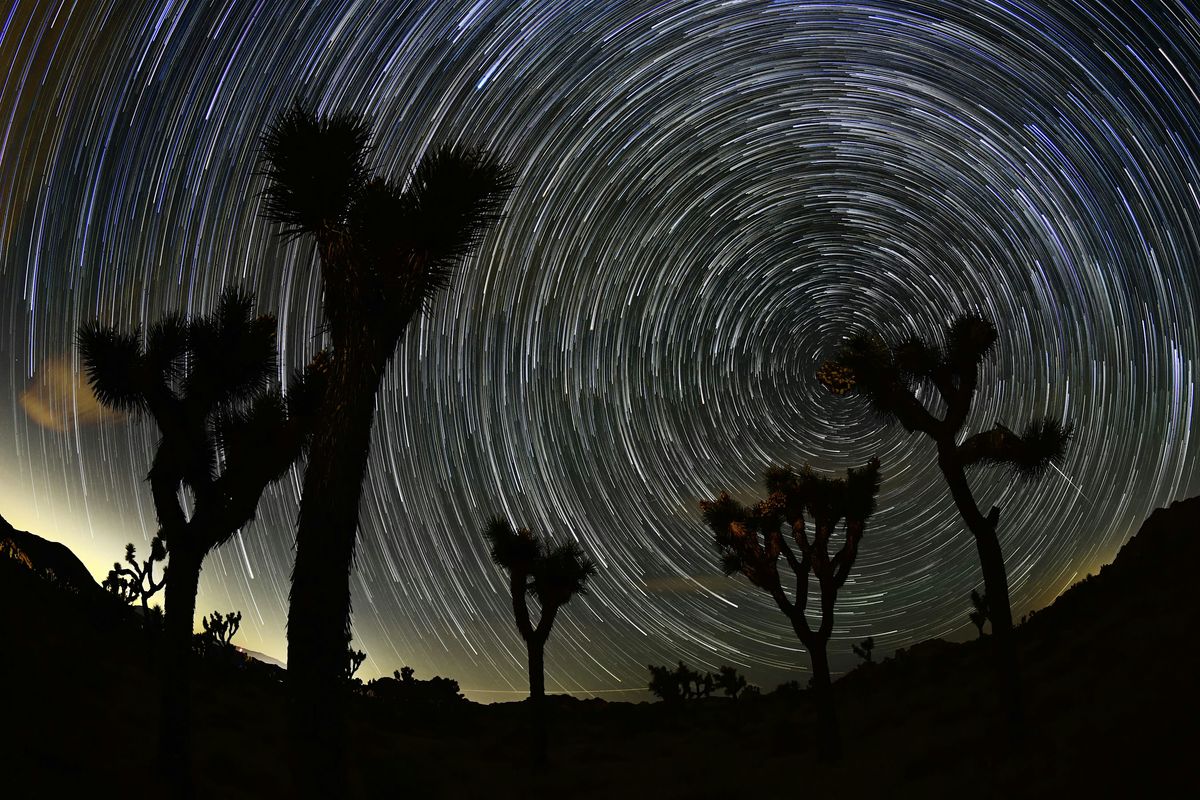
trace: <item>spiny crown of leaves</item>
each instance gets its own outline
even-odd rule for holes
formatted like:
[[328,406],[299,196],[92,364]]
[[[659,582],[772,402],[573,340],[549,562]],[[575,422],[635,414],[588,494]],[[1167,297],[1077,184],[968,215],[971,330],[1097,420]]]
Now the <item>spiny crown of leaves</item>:
[[404,195],[405,209],[402,238],[415,244],[415,249],[423,252],[438,265],[446,267],[458,262],[476,247],[483,232],[499,220],[502,207],[515,186],[515,177],[509,167],[494,157],[478,149],[458,144],[441,144],[423,156],[413,173]]
[[816,519],[832,524],[843,517],[861,521],[867,519],[875,510],[877,496],[881,483],[878,458],[873,458],[865,466],[848,469],[845,479],[819,475],[806,465],[798,474],[790,465],[774,466],[765,471],[764,484],[770,495],[767,508],[783,508],[787,522],[795,522],[805,510]]
[[536,535],[527,529],[514,530],[505,518],[497,516],[488,521],[482,533],[491,545],[491,557],[496,564],[515,574],[524,575],[531,579],[527,586],[527,591],[543,604],[562,605],[573,596],[587,594],[587,581],[596,574],[596,566],[593,560],[584,555],[579,545],[574,541],[549,546]]
[[995,456],[984,456],[982,462],[1007,467],[1021,479],[1031,481],[1040,478],[1051,466],[1062,463],[1065,457],[1067,446],[1074,435],[1074,424],[1049,417],[1038,417],[1029,423],[1019,438],[1006,437],[1004,447],[998,449]]
[[948,326],[945,335],[945,359],[949,365],[957,369],[981,363],[992,354],[998,337],[994,324],[983,316],[975,313],[959,314]]
[[587,583],[596,573],[596,566],[593,560],[583,554],[582,549],[575,541],[554,545],[535,563],[531,573],[533,579],[529,587],[529,593],[544,605],[561,605],[566,603],[574,596],[587,594]]
[[902,394],[910,390],[914,382],[931,381],[939,370],[953,375],[980,363],[993,353],[998,334],[991,321],[976,313],[963,313],[954,318],[943,331],[940,344],[913,334],[891,348],[878,333],[864,332],[853,335],[841,347],[833,360],[823,363],[817,374],[818,380],[832,393],[840,395],[856,392],[866,397],[877,414],[887,416],[892,414]]
[[182,386],[184,397],[204,397],[209,405],[219,408],[265,388],[275,368],[277,358],[275,317],[271,315],[253,316],[254,296],[238,287],[228,287],[222,294],[213,313],[193,319],[187,326],[187,367]]
[[484,526],[483,535],[491,545],[490,554],[494,563],[511,572],[521,572],[527,574],[531,571],[533,564],[544,554],[544,546],[535,534],[527,529],[515,530],[504,517],[497,516],[490,519]]
[[186,322],[175,313],[151,326],[143,349],[140,326],[128,335],[94,321],[82,325],[77,334],[77,343],[87,376],[97,400],[104,406],[123,412],[138,413],[147,412],[153,399],[174,396],[177,384],[183,398],[194,405],[201,416],[238,401],[264,387],[276,363],[275,320],[271,315],[252,317],[253,296],[233,286],[223,292],[213,313]]
[[774,583],[773,566],[782,551],[779,539],[781,523],[795,524],[805,511],[822,524],[833,526],[843,517],[862,523],[874,512],[881,481],[878,458],[861,467],[849,469],[845,479],[820,476],[807,466],[799,472],[788,466],[774,466],[765,471],[764,482],[771,495],[753,506],[744,506],[724,491],[714,500],[700,502],[701,515],[712,532],[724,574],[729,575],[740,572],[757,584]]
[[437,145],[422,157],[404,185],[371,176],[366,161],[371,151],[369,122],[355,114],[318,115],[300,100],[276,119],[263,138],[260,160],[267,179],[265,216],[283,226],[283,236],[349,234],[353,258],[363,263],[350,288],[357,301],[369,306],[401,332],[412,315],[425,308],[449,282],[454,268],[477,246],[484,232],[498,221],[503,206],[515,185],[512,170],[498,159],[480,150],[457,144]]
[[361,245],[379,283],[380,302],[401,312],[401,319],[427,308],[437,294],[449,284],[454,269],[477,247],[484,232],[500,220],[500,212],[515,184],[511,170],[499,160],[478,150],[458,145],[440,145],[424,155],[403,188],[381,179],[369,180],[351,213],[350,230],[356,242]]
[[241,476],[257,475],[258,479],[277,480],[306,449],[311,441],[328,375],[328,357],[323,350],[305,369],[293,373],[286,398],[278,389],[260,392],[246,403],[223,409],[215,418],[214,431],[216,442],[223,451],[227,470],[235,470]]
[[861,333],[853,336],[844,343],[834,360],[823,363],[817,374],[818,380],[831,392],[838,395],[856,393],[865,396],[876,414],[885,417],[890,416],[895,410],[900,394],[908,390],[911,382],[909,378],[896,362],[892,352],[877,334]]
[[373,149],[369,122],[361,115],[347,112],[319,115],[301,99],[296,99],[290,107],[278,115],[261,139],[259,156],[260,172],[267,177],[267,186],[263,193],[266,217],[282,226],[285,238],[320,233],[343,224],[368,178],[367,160]]
[[142,344],[142,330],[139,325],[130,333],[122,333],[97,321],[86,322],[77,332],[76,340],[86,376],[98,401],[103,405],[114,410],[127,413],[145,412],[152,397],[167,390],[168,385],[183,371],[183,359],[187,349],[187,328],[178,315],[170,315],[149,328],[145,349]]
[[712,532],[724,574],[729,575],[741,572],[754,581],[767,576],[761,574],[778,558],[780,551],[771,538],[771,533],[777,533],[782,522],[781,509],[771,503],[760,503],[753,507],[744,506],[723,491],[715,500],[699,503],[703,518]]

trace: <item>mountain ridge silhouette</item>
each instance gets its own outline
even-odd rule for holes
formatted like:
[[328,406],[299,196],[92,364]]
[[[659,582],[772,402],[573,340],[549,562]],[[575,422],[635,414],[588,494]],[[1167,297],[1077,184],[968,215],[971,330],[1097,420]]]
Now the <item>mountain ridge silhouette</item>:
[[[1018,750],[1003,751],[987,667],[989,636],[961,643],[932,639],[852,670],[833,683],[845,713],[846,761],[834,768],[817,767],[811,708],[803,691],[769,693],[752,700],[701,699],[678,707],[553,696],[551,764],[530,779],[525,703],[461,704],[432,713],[356,693],[350,708],[355,782],[368,794],[394,790],[398,769],[414,797],[529,797],[571,784],[576,797],[649,796],[676,798],[792,795],[798,769],[812,792],[871,798],[884,791],[896,797],[1013,797],[1106,796],[1196,786],[1186,734],[1200,709],[1200,695],[1191,677],[1196,651],[1188,628],[1198,618],[1193,573],[1200,551],[1199,496],[1154,512],[1101,572],[1075,584],[1017,628],[1032,726]],[[11,688],[0,724],[0,751],[22,767],[0,779],[5,796],[130,796],[117,776],[133,742],[147,751],[153,747],[153,698],[157,683],[154,657],[134,616],[107,594],[69,593],[11,558],[0,558],[0,641],[13,658],[0,659],[0,681]],[[230,668],[206,662],[195,677],[198,764],[222,765],[197,771],[200,797],[291,797],[285,754],[284,671],[258,666]],[[755,765],[751,771],[729,768],[733,763]]]

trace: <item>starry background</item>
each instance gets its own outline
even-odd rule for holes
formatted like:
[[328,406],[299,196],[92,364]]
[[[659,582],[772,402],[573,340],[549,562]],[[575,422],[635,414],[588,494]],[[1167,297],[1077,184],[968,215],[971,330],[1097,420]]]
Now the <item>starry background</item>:
[[[880,503],[841,601],[832,654],[835,672],[852,664],[849,645],[873,634],[883,653],[935,636],[968,637],[967,593],[981,584],[973,543],[954,511],[926,440],[874,422],[859,403],[826,395],[812,375],[842,336],[863,326],[931,332],[958,310],[979,309],[999,322],[999,353],[984,372],[971,426],[1022,425],[1037,413],[1070,417],[1079,431],[1061,471],[1025,485],[994,469],[972,473],[981,507],[1004,506],[1001,532],[1018,617],[1109,560],[1152,508],[1200,492],[1196,395],[1200,184],[1200,10],[1184,2],[766,2],[762,0],[383,2],[11,0],[0,7],[0,512],[16,525],[68,543],[100,577],[129,540],[145,551],[155,523],[144,477],[156,435],[150,423],[102,415],[79,386],[72,332],[89,318],[131,328],[172,311],[205,312],[225,285],[242,282],[278,315],[284,367],[302,364],[319,345],[320,295],[312,245],[281,243],[259,216],[256,138],[275,113],[301,92],[324,108],[367,112],[378,127],[376,169],[400,177],[429,142],[463,140],[500,152],[520,174],[507,216],[403,343],[380,392],[353,584],[356,645],[367,651],[366,678],[412,664],[420,677],[451,675],[478,701],[520,698],[528,684],[504,583],[477,531],[491,512],[582,545],[600,564],[592,595],[561,613],[547,652],[548,689],[639,700],[648,663],[735,664],[763,687],[806,675],[807,660],[779,611],[744,581],[721,577],[696,502],[726,487],[746,500],[771,461],[840,469],[879,455],[886,474]],[[205,564],[198,611],[243,609],[242,645],[281,657],[300,475],[294,472],[267,494],[256,521]]]

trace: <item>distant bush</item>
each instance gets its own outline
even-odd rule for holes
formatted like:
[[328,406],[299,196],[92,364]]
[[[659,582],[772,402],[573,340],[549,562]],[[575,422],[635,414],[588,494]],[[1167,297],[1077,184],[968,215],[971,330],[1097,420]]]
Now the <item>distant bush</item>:
[[411,667],[406,666],[393,673],[393,677],[385,677],[373,680],[366,684],[366,694],[385,701],[424,706],[448,706],[465,702],[457,680],[436,676],[428,680],[417,680]]
[[779,684],[768,696],[778,699],[795,699],[803,696],[805,689],[796,679]]

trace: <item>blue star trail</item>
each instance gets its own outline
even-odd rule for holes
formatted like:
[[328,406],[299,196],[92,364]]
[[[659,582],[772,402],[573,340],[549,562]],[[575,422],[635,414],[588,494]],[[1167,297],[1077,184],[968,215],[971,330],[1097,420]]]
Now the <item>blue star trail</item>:
[[[80,382],[73,332],[89,318],[131,328],[172,312],[205,313],[226,285],[240,282],[280,319],[281,372],[304,363],[321,344],[320,286],[311,244],[282,243],[261,215],[257,136],[293,98],[369,115],[377,131],[374,168],[400,179],[430,143],[461,140],[502,154],[520,176],[505,218],[401,343],[379,396],[353,585],[355,646],[368,652],[367,679],[401,667],[455,677],[475,700],[522,697],[525,651],[513,625],[505,580],[478,532],[491,513],[580,545],[599,563],[592,594],[565,608],[546,651],[547,690],[638,699],[648,663],[733,664],[763,687],[808,675],[787,620],[746,582],[722,576],[696,504],[725,488],[747,500],[772,461],[837,470],[879,456],[885,484],[841,603],[830,655],[835,672],[851,665],[850,644],[872,635],[883,653],[935,636],[968,637],[969,591],[982,585],[972,541],[952,506],[927,439],[878,424],[862,404],[829,396],[812,376],[844,335],[873,326],[893,336],[932,331],[963,309],[987,313],[1001,331],[996,355],[983,372],[970,430],[1054,415],[1074,421],[1078,433],[1061,468],[1030,484],[986,468],[971,473],[980,507],[1004,506],[1001,534],[1018,618],[1108,561],[1152,508],[1200,492],[1200,422],[1194,416],[1200,337],[1194,317],[1200,301],[1200,15],[1189,2],[624,2],[176,2],[11,0],[0,7],[0,381],[0,512],[16,525],[65,542],[100,576],[131,540],[144,552],[156,526],[144,478],[156,438],[152,424],[99,412]],[[206,563],[197,611],[242,609],[241,645],[281,657],[300,474],[294,471],[268,493],[254,522]]]

